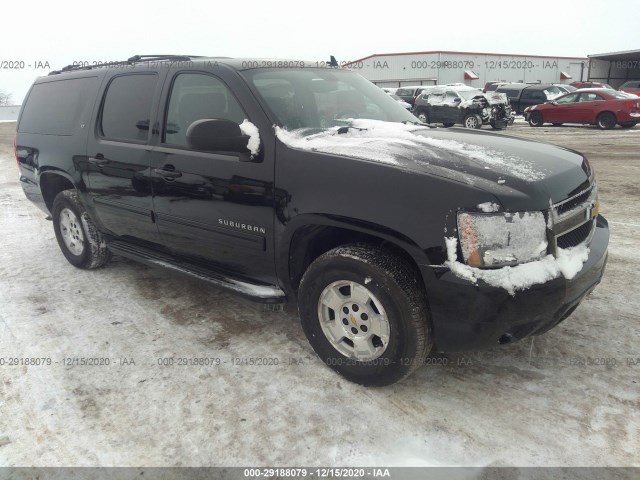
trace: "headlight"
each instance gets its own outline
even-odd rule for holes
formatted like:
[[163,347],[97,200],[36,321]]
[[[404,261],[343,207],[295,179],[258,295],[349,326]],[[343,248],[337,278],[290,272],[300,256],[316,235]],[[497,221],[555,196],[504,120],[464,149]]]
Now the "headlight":
[[525,212],[492,214],[459,212],[457,219],[460,243],[464,259],[467,264],[474,267],[514,265],[538,259],[546,255],[547,249],[545,217],[542,212]]

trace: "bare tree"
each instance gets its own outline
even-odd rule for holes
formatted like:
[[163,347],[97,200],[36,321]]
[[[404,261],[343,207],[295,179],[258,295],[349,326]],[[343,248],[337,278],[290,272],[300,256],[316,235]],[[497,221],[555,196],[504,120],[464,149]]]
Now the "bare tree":
[[11,105],[12,103],[11,93],[8,93],[3,90],[0,90],[0,106],[5,105]]

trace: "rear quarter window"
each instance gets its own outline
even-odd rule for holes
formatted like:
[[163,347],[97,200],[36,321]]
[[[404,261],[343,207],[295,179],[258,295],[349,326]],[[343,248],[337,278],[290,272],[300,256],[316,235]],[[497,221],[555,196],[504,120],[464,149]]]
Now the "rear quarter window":
[[90,111],[93,106],[98,85],[97,77],[85,77],[87,78],[66,79],[34,84],[25,103],[18,128],[18,132],[23,133],[63,136],[71,136],[81,124],[87,122]]

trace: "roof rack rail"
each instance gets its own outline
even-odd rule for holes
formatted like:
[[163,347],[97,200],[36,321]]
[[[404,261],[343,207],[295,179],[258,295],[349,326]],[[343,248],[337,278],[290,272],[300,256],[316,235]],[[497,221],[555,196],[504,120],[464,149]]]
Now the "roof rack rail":
[[191,55],[134,55],[126,60],[102,63],[94,65],[84,65],[80,64],[76,65],[68,65],[59,70],[52,71],[47,75],[52,75],[74,71],[85,70],[90,70],[94,68],[100,68],[112,66],[131,65],[135,63],[166,60],[175,61],[188,61],[194,58],[202,58],[201,56]]

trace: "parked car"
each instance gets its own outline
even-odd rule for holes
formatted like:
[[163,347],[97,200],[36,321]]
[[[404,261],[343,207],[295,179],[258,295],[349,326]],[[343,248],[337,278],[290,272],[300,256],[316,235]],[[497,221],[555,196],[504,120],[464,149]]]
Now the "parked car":
[[380,87],[382,90],[389,94],[395,94],[398,89],[397,87]]
[[527,108],[525,112],[525,118],[531,126],[538,127],[548,122],[558,126],[564,123],[578,123],[595,125],[601,129],[613,129],[617,123],[624,128],[630,128],[640,122],[640,98],[627,93],[609,89],[580,89],[575,92],[561,96],[552,101],[541,105],[537,105]]
[[491,91],[495,91],[499,85],[500,85],[506,82],[496,81],[488,81],[490,82],[486,82],[483,88],[483,92],[486,93]]
[[410,104],[407,102],[406,102],[400,97],[394,94],[390,94],[391,98],[392,98],[398,102],[402,107],[408,110],[411,110],[412,108],[411,104]]
[[432,85],[428,86],[407,86],[398,88],[395,94],[403,100],[408,103],[413,107],[414,106],[415,98],[419,95],[424,91],[429,89],[436,88]]
[[540,104],[553,99],[563,94],[559,88],[551,84],[537,84],[511,83],[499,85],[495,92],[505,93],[509,99],[513,111],[517,114],[522,114],[527,107],[536,104]]
[[569,84],[552,84],[555,86],[563,93],[570,93],[577,90],[577,88]]
[[592,88],[604,88],[613,90],[613,87],[610,85],[605,83],[589,81],[576,81],[569,84],[569,85],[576,87],[576,89]]
[[[306,337],[323,362],[351,381],[367,385],[387,385],[402,379],[427,361],[432,346],[445,353],[507,344],[548,330],[567,318],[603,278],[609,235],[607,221],[598,214],[597,181],[587,159],[578,152],[502,135],[428,127],[369,81],[353,71],[329,68],[271,68],[271,60],[160,56],[137,56],[102,68],[71,66],[35,80],[25,99],[17,126],[15,153],[24,194],[51,217],[57,243],[68,262],[81,269],[101,268],[113,254],[180,273],[267,304],[296,303]],[[86,293],[68,291],[68,302],[81,304]],[[62,268],[56,274],[61,284],[73,272]]]
[[632,80],[626,82],[620,86],[618,90],[624,92],[640,96],[640,80]]
[[452,86],[429,90],[416,99],[414,111],[416,116],[424,123],[442,123],[446,128],[457,124],[461,124],[468,128],[479,128],[483,125],[490,125],[495,129],[503,129],[513,123],[514,118],[506,95],[497,93],[484,94],[476,88],[464,86]]

